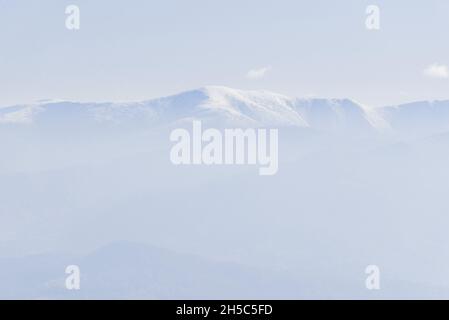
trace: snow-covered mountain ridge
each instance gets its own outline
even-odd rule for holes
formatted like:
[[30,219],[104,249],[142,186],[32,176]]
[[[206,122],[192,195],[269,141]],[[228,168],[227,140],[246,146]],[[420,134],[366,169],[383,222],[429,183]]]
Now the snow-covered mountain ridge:
[[44,101],[29,105],[19,105],[0,109],[0,125],[61,125],[88,124],[97,125],[102,124],[140,126],[164,125],[194,119],[221,125],[236,126],[263,126],[308,128],[320,131],[337,132],[352,132],[361,130],[382,131],[386,130],[401,131],[419,130],[431,133],[443,132],[449,130],[449,101],[425,101],[381,108],[371,108],[348,99],[297,99],[266,91],[247,91],[215,86],[210,86],[170,96],[141,102],[119,103],[83,103],[63,101]]

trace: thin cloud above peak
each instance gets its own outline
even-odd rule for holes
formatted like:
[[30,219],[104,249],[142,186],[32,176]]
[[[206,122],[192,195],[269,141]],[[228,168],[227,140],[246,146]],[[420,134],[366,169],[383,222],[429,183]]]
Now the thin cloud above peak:
[[248,79],[255,80],[264,78],[267,74],[272,68],[271,66],[267,66],[259,68],[250,70],[246,75],[246,76]]
[[441,64],[435,63],[425,68],[424,73],[427,77],[443,79],[445,79],[449,78],[449,69],[447,65],[445,65]]

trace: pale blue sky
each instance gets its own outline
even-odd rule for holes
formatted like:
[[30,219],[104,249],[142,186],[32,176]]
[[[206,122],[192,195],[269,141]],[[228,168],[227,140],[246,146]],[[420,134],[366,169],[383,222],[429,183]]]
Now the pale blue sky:
[[[51,98],[87,101],[106,101],[139,100],[166,95],[207,85],[221,85],[243,89],[265,89],[292,96],[349,97],[368,105],[386,105],[422,99],[449,99],[449,79],[426,77],[423,69],[435,63],[449,66],[449,0],[397,0],[393,1],[327,0],[302,1],[298,0],[169,0],[159,1],[137,0],[71,0],[0,0],[0,106]],[[365,27],[365,10],[368,4],[377,4],[381,10],[381,31],[368,31]],[[71,3],[81,8],[81,31],[70,31],[65,28],[65,7]],[[250,70],[271,67],[261,79],[249,79],[246,75]]]

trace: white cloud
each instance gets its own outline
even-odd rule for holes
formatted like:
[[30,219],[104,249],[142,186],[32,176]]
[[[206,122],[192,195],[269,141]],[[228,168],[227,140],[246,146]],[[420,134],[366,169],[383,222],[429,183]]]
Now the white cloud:
[[424,70],[424,74],[429,77],[436,78],[440,78],[444,79],[449,78],[449,70],[448,66],[436,63],[429,66]]
[[246,77],[253,80],[264,78],[268,72],[272,69],[270,66],[266,66],[264,67],[250,70],[247,74]]

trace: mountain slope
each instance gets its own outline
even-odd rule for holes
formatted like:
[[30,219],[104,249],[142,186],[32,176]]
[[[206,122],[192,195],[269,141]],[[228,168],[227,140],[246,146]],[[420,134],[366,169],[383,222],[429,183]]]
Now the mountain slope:
[[278,94],[265,91],[246,91],[216,86],[210,86],[174,95],[140,102],[118,103],[82,103],[62,101],[44,102],[28,105],[19,105],[0,109],[0,128],[21,125],[42,128],[103,127],[138,128],[150,129],[159,126],[181,125],[196,120],[205,121],[207,125],[221,127],[287,127],[306,128],[321,132],[357,134],[363,132],[375,133],[389,131],[401,134],[426,136],[449,131],[449,101],[426,101],[373,109],[348,99],[294,99]]
[[375,110],[363,106],[349,99],[299,99],[295,101],[295,108],[300,115],[306,120],[310,127],[322,131],[344,131],[373,130],[381,130],[389,125],[379,116]]
[[430,135],[442,133],[449,130],[449,101],[419,101],[421,102],[416,102],[382,108],[381,113],[385,120],[389,122],[396,132],[400,132],[405,134],[422,135]]
[[90,103],[56,102],[17,106],[0,109],[0,124],[24,124],[47,125],[78,124],[147,125],[168,124],[179,121],[195,119],[228,125],[259,126],[295,126],[304,127],[308,125],[292,107],[289,98],[276,94],[260,91],[243,91],[220,87],[206,87],[200,89],[186,92],[176,95],[142,102],[128,103]]
[[[232,263],[221,262],[192,255],[182,254],[142,244],[123,242],[117,242],[102,247],[86,255],[82,256],[47,254],[13,258],[0,258],[0,280],[1,284],[0,298],[7,299],[174,299],[203,299],[207,298],[226,299],[238,297],[243,299],[294,298],[304,297],[309,292],[290,276],[262,269],[251,268]],[[72,291],[65,289],[66,267],[73,264],[79,265],[81,272],[81,289]]]
[[[194,119],[206,121],[210,124],[221,126],[263,126],[312,128],[332,131],[352,126],[356,121],[359,126],[375,128],[368,120],[366,109],[348,100],[328,100],[320,99],[307,101],[292,99],[282,95],[265,91],[245,91],[232,89],[224,87],[211,86],[166,97],[141,102],[127,103],[86,103],[64,102],[44,102],[31,105],[16,106],[0,109],[0,125],[11,125],[24,124],[41,126],[92,125],[124,125],[152,127],[158,125],[164,125],[187,121]],[[326,114],[323,113],[323,106],[327,107]]]

